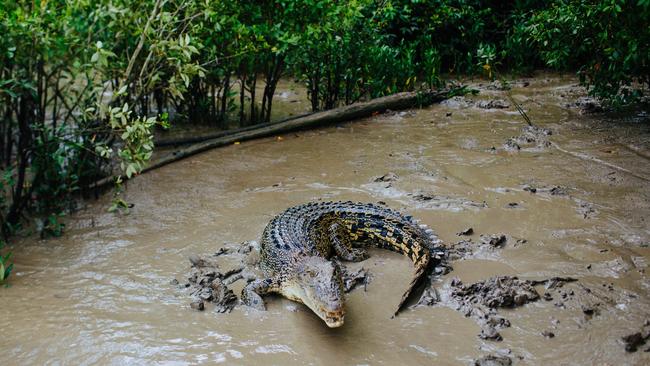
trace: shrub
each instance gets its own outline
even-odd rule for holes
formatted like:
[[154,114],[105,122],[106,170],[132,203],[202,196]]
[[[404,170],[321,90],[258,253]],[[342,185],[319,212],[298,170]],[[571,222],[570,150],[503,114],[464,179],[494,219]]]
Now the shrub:
[[619,0],[597,1],[578,0],[570,1],[555,0],[547,8],[534,12],[525,27],[521,30],[538,49],[540,57],[550,67],[563,70],[577,70],[581,81],[589,88],[590,93],[611,103],[615,106],[637,101],[642,97],[650,82],[650,10],[650,1],[646,0],[631,1]]

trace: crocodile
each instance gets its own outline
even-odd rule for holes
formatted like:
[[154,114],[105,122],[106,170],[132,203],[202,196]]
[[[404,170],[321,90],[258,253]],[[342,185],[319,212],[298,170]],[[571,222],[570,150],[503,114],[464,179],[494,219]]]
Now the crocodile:
[[250,282],[242,291],[241,299],[244,304],[259,310],[265,310],[264,295],[275,293],[307,306],[331,328],[343,326],[345,313],[342,273],[334,257],[347,261],[361,261],[369,257],[365,248],[371,245],[405,254],[413,261],[415,268],[414,276],[396,308],[393,316],[399,314],[416,288],[427,279],[434,262],[431,255],[439,241],[433,231],[415,219],[388,208],[368,203],[347,202],[314,202],[292,207],[272,219],[264,230],[260,246],[260,267],[266,277]]

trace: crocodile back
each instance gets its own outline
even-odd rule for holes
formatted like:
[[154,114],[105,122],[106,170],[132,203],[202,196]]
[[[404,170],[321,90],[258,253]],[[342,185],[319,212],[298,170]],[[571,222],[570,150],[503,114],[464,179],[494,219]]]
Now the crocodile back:
[[302,256],[318,256],[329,258],[334,253],[328,233],[329,228],[334,222],[344,228],[351,241],[363,245],[371,245],[405,254],[415,262],[428,255],[439,241],[434,234],[411,217],[385,207],[368,203],[349,202],[314,202],[292,207],[275,217],[265,228],[261,244],[262,267],[266,272],[277,273]]

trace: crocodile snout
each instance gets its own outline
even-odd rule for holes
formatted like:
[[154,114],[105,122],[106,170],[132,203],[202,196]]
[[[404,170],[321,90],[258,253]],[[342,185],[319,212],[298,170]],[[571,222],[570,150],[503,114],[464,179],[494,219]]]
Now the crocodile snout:
[[328,327],[333,328],[341,327],[344,323],[344,314],[342,310],[332,311],[328,311],[324,309],[321,309],[322,313],[322,319],[324,320]]

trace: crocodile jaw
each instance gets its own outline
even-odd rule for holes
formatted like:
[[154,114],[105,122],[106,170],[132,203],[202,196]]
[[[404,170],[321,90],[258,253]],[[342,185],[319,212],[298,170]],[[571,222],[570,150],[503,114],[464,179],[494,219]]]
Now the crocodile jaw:
[[289,285],[287,286],[283,286],[282,291],[282,295],[291,300],[304,304],[309,308],[326,323],[327,326],[331,328],[336,328],[342,326],[344,323],[344,311],[342,308],[334,311],[328,310],[320,304],[315,304],[316,301],[307,294],[301,286],[297,285]]
[[342,309],[340,309],[333,311],[329,311],[317,305],[313,306],[313,305],[306,304],[310,309],[324,321],[329,328],[338,328],[344,324],[344,313]]
[[337,312],[329,312],[323,311],[323,315],[317,313],[325,322],[328,327],[333,328],[337,328],[343,325],[344,323],[344,316],[341,311]]

